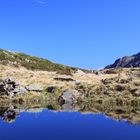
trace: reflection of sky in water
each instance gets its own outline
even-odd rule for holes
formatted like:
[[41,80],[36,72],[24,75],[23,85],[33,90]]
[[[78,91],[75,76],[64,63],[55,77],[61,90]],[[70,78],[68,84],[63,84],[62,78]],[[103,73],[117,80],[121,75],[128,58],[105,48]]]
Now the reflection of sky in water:
[[107,118],[107,119],[102,115],[83,115],[79,113],[54,113],[46,110],[41,113],[34,114],[28,113],[21,113],[14,123],[9,124],[2,121],[0,123],[0,139],[3,140],[24,140],[28,139],[33,140],[95,140],[104,140],[102,139],[109,140],[117,140],[121,139],[125,140],[139,140],[140,136],[140,126],[134,126],[127,123],[123,121],[119,122],[119,123],[111,119]]

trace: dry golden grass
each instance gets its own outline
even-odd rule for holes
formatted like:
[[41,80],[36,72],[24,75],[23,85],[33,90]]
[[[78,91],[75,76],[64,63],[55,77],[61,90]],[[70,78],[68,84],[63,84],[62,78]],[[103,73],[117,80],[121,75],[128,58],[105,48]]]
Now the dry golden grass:
[[[41,71],[37,71],[27,70],[27,69],[23,67],[17,68],[16,67],[0,65],[0,77],[3,78],[11,77],[16,79],[16,81],[19,81],[23,86],[34,85],[38,85],[44,88],[51,86],[63,87],[63,89],[68,89],[70,88],[75,89],[76,83],[80,83],[84,85],[101,86],[103,85],[102,80],[107,79],[115,79],[110,82],[112,83],[106,86],[106,87],[113,90],[116,88],[119,90],[121,88],[120,85],[122,85],[122,84],[121,82],[116,82],[115,78],[116,79],[120,80],[119,81],[123,80],[127,80],[132,78],[132,82],[130,79],[129,82],[130,83],[123,84],[123,86],[123,87],[132,89],[132,90],[139,87],[140,83],[140,78],[134,75],[139,74],[140,69],[136,68],[137,69],[130,69],[132,68],[126,69],[126,68],[119,70],[118,69],[114,70],[113,71],[113,75],[112,73],[110,74],[105,73],[106,70],[103,70],[97,75],[93,73],[81,73],[83,74],[78,73],[74,73],[73,76],[62,75],[58,74],[55,72]],[[74,81],[67,82],[65,81],[54,80],[55,77],[70,78],[74,80]]]
[[18,68],[9,66],[0,65],[0,77],[3,78],[12,77],[18,80],[22,85],[39,84],[46,87],[48,85],[65,86],[71,87],[74,86],[75,82],[73,81],[74,82],[57,81],[53,79],[56,77],[58,77],[71,78],[82,83],[92,84],[96,84],[94,85],[101,83],[101,80],[104,79],[114,77],[117,75],[115,74],[111,74],[113,75],[107,74],[102,74],[98,75],[92,74],[73,74],[73,76],[61,75],[60,75],[55,72],[39,71],[34,71],[28,70],[22,67]]
[[71,87],[72,86],[74,85],[74,82],[66,82],[68,83],[61,81],[57,81],[53,79],[56,77],[69,77],[73,78],[74,77],[63,75],[63,76],[58,74],[55,72],[39,71],[34,71],[28,70],[22,67],[21,68],[17,68],[9,66],[6,66],[0,65],[0,78],[4,79],[5,78],[10,77],[14,78],[18,81],[23,85],[25,86],[33,84],[37,84],[42,86],[45,87],[50,86],[48,85],[59,86],[63,86],[67,85]]

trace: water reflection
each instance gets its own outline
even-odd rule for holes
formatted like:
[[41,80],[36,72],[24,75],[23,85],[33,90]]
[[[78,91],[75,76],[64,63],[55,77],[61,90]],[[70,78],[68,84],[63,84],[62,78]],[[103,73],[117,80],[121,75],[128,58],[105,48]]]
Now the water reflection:
[[20,113],[20,109],[17,109],[12,106],[8,108],[2,108],[1,106],[0,111],[0,115],[3,120],[3,121],[11,123],[12,122],[17,118],[17,115],[18,117]]
[[86,114],[101,114],[101,113],[108,117],[112,118],[118,121],[123,120],[131,124],[136,125],[140,124],[140,101],[126,102],[126,100],[116,98],[118,99],[112,98],[104,99],[103,97],[101,98],[98,97],[98,99],[87,100],[84,102],[75,102],[77,103],[65,102],[66,101],[61,102],[58,100],[44,101],[43,99],[37,100],[31,100],[27,102],[20,103],[16,102],[8,104],[6,103],[1,105],[0,110],[0,116],[4,122],[6,122],[10,123],[15,121],[18,116],[20,117],[20,113],[23,112],[40,112],[44,109],[47,109],[53,111],[67,111],[78,112]]

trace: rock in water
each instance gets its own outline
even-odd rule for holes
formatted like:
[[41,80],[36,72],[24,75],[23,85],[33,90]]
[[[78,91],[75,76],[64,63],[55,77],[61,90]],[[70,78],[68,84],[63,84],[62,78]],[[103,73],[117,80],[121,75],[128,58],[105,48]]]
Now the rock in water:
[[71,90],[64,92],[62,96],[62,98],[66,101],[64,102],[75,103],[76,101],[75,97],[76,91],[72,90]]
[[65,92],[64,92],[60,98],[61,105],[66,104],[72,104],[70,105],[75,104],[77,103],[77,98],[79,97],[80,93],[78,91],[74,90],[69,90]]
[[69,90],[65,92],[64,92],[60,98],[59,100],[60,104],[63,108],[65,111],[75,111],[79,109],[78,107],[77,109],[78,98],[82,96],[82,94],[75,90]]

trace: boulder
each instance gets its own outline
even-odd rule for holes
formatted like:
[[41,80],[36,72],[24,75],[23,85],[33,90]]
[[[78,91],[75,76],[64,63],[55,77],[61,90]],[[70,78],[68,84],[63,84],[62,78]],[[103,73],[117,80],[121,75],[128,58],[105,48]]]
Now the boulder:
[[76,85],[80,85],[81,83],[81,81],[77,80],[75,82]]
[[32,84],[34,85],[30,85],[25,87],[27,89],[25,90],[32,91],[40,92],[44,90],[42,86],[38,84]]
[[58,88],[55,86],[51,86],[47,87],[46,91],[49,93],[54,93],[54,91]]
[[64,104],[68,103],[73,104],[77,103],[77,99],[80,95],[80,93],[76,90],[69,90],[65,92],[64,92],[61,97],[61,99],[60,97],[61,103],[66,103]]
[[1,80],[0,85],[0,94],[2,95],[6,95],[12,97],[17,94],[26,94],[27,92],[28,91],[17,82],[16,83],[15,79],[9,78],[5,78],[7,79]]
[[65,92],[64,92],[61,97],[60,96],[59,102],[63,109],[63,110],[68,111],[78,111],[79,109],[78,102],[78,98],[82,96],[81,93],[77,92],[79,91],[73,90],[69,90]]

